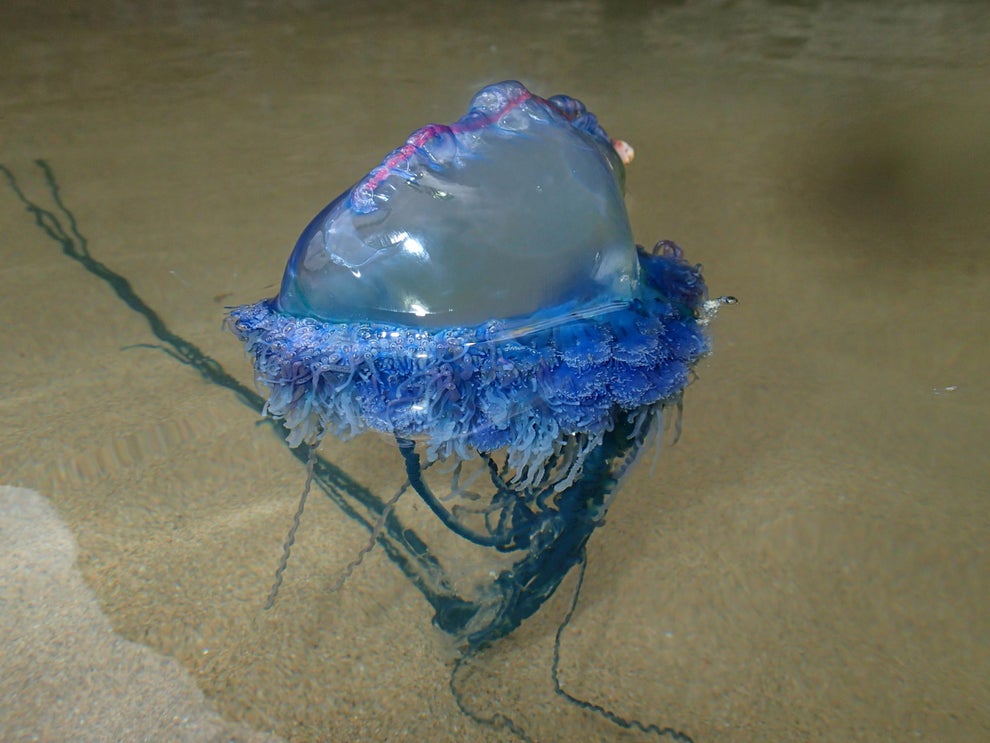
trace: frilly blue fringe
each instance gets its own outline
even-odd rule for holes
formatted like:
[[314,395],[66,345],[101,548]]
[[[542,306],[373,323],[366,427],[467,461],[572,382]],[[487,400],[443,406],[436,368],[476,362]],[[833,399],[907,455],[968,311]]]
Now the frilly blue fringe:
[[282,314],[273,299],[231,309],[227,324],[253,358],[257,381],[271,391],[264,411],[285,423],[290,446],[317,443],[327,430],[346,440],[368,430],[425,441],[427,461],[456,457],[462,460],[504,449],[519,488],[540,482],[548,462],[558,460],[562,453],[572,460],[563,488],[579,474],[583,458],[614,427],[617,415],[641,416],[645,409],[678,399],[696,361],[710,349],[704,330],[706,289],[699,269],[686,263],[673,243],[660,243],[653,255],[639,247],[642,284],[639,298],[590,317],[558,308],[518,322],[495,321],[477,326],[432,330],[366,322],[334,323]]

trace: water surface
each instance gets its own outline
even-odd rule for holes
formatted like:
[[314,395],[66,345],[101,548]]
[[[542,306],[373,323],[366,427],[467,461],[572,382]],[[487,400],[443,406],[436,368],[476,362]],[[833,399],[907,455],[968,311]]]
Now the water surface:
[[[250,365],[221,323],[225,307],[274,295],[296,236],[314,214],[420,125],[457,119],[475,89],[512,77],[544,96],[564,91],[585,101],[611,133],[635,145],[627,200],[636,240],[676,239],[704,269],[712,292],[740,297],[714,324],[715,350],[686,394],[682,439],[633,473],[593,540],[579,608],[562,642],[560,677],[568,691],[623,715],[685,731],[696,740],[983,740],[990,737],[990,603],[987,584],[990,262],[990,77],[990,12],[980,2],[773,2],[621,3],[580,1],[565,3],[368,3],[341,11],[302,1],[270,9],[251,3],[11,3],[0,10],[0,156],[31,200],[53,206],[35,158],[49,162],[93,256],[125,278],[168,327],[250,387]],[[367,540],[367,531],[324,497],[311,501],[275,612],[260,612],[305,475],[301,464],[241,398],[160,350],[146,320],[37,228],[14,193],[1,184],[0,483],[33,489],[49,501],[74,538],[81,572],[118,636],[177,660],[224,719],[293,740],[509,740],[509,733],[480,726],[461,713],[447,689],[452,657],[425,601],[379,549],[336,594],[328,590]],[[554,696],[549,674],[554,632],[567,609],[573,577],[539,614],[473,662],[461,681],[462,696],[480,716],[507,713],[537,741],[611,739],[620,733],[607,722]],[[323,447],[328,459],[383,493],[402,482],[400,459],[386,441]],[[34,687],[4,686],[0,732],[31,729],[28,709],[13,704]]]

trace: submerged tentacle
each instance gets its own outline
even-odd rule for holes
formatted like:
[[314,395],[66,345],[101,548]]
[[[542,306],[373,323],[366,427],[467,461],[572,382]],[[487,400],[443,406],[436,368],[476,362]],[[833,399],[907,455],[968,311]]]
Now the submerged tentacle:
[[314,478],[317,445],[313,444],[310,448],[307,460],[307,476],[293,520],[283,545],[283,552],[275,574],[274,581],[263,609],[267,611],[273,608],[279,591],[295,540],[296,533],[300,526],[307,499],[311,489]]
[[365,557],[371,552],[381,536],[385,526],[400,498],[407,490],[410,482],[406,481],[389,500],[385,502],[384,506],[371,531],[367,542],[358,552],[354,558],[344,568],[329,590],[332,594],[339,591],[357,568],[361,565]]

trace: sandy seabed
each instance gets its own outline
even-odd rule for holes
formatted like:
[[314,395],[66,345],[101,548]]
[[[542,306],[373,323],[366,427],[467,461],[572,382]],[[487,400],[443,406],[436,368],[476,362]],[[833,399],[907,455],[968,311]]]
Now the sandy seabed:
[[[610,134],[634,144],[626,200],[637,241],[676,240],[703,269],[712,293],[739,297],[713,324],[714,352],[686,393],[682,437],[633,471],[593,539],[579,607],[562,640],[560,678],[569,692],[632,718],[685,731],[696,741],[990,741],[989,439],[990,194],[990,14],[980,2],[476,3],[363,2],[350,9],[307,2],[27,3],[0,6],[0,158],[31,201],[57,211],[36,158],[48,162],[93,257],[124,278],[169,329],[250,388],[250,363],[221,325],[225,307],[273,296],[296,237],[313,215],[422,124],[454,121],[483,84],[514,77],[542,96],[564,92],[586,101]],[[254,409],[171,354],[115,288],[68,257],[0,178],[0,481],[3,485],[0,530],[0,740],[260,740],[269,734],[295,741],[503,741],[514,737],[463,715],[448,690],[453,657],[428,604],[381,549],[372,551],[339,592],[329,590],[368,539],[367,529],[319,493],[311,499],[275,610],[263,606],[306,472]],[[574,577],[517,631],[474,659],[458,680],[463,700],[480,717],[506,713],[536,741],[641,740],[554,695],[549,671],[555,634],[573,592]],[[402,483],[401,459],[382,438],[322,444],[321,455],[385,498]],[[399,512],[432,540],[445,537],[419,501],[403,497]]]

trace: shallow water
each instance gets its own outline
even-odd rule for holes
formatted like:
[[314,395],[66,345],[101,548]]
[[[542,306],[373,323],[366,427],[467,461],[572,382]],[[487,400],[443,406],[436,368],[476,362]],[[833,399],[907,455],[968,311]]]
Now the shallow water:
[[[360,13],[302,2],[269,10],[251,3],[85,4],[7,3],[0,13],[0,157],[32,201],[55,208],[35,158],[48,161],[94,258],[124,277],[167,326],[249,387],[252,373],[235,339],[219,329],[225,307],[274,294],[296,236],[314,214],[420,125],[457,119],[474,90],[489,82],[516,77],[542,96],[564,91],[585,101],[611,133],[635,145],[627,199],[636,240],[676,239],[704,268],[711,291],[741,298],[714,323],[715,351],[687,393],[681,440],[633,472],[594,538],[578,610],[562,639],[560,677],[567,691],[630,718],[682,730],[696,740],[983,740],[990,737],[990,603],[987,576],[990,252],[990,13],[981,2],[576,3],[361,3]],[[373,551],[338,593],[328,590],[367,540],[367,531],[326,498],[311,499],[275,612],[261,611],[305,475],[302,464],[235,394],[161,350],[144,317],[40,230],[5,181],[0,181],[2,235],[0,484],[31,488],[50,501],[75,541],[79,569],[118,636],[177,660],[224,719],[293,740],[512,740],[513,736],[465,717],[447,688],[453,656],[426,603],[381,550]],[[554,636],[575,585],[572,576],[535,617],[470,663],[459,682],[463,700],[480,717],[507,714],[535,740],[642,739],[554,695],[549,672]],[[402,482],[400,457],[377,440],[320,449],[333,463],[385,492]],[[0,738],[20,740],[31,728],[29,697],[39,680],[2,685]],[[100,740],[100,727],[65,718],[74,734]],[[30,586],[35,572],[10,560],[6,569]],[[394,472],[374,464],[381,455],[394,458]],[[92,695],[115,693],[93,680]]]

